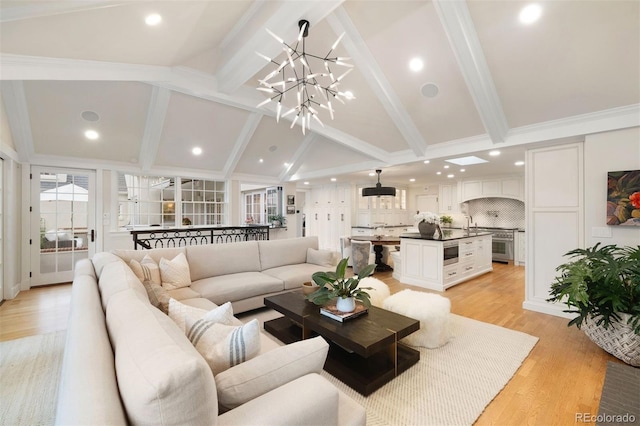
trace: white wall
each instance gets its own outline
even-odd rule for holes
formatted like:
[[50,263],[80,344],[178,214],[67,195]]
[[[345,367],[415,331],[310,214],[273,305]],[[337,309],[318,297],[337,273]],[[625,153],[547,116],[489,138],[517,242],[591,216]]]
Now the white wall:
[[[640,127],[616,131],[587,136],[585,140],[584,158],[585,168],[585,234],[586,246],[590,247],[599,242],[603,244],[614,244],[622,246],[640,245],[640,227],[618,226],[606,226],[607,173],[611,171],[640,170]],[[594,236],[594,232],[598,236],[600,231],[609,232],[610,236],[606,237]]]

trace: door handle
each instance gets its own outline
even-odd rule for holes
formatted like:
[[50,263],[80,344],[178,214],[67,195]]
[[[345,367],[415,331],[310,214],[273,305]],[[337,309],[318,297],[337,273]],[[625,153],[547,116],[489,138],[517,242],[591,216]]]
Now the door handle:
[[95,231],[96,230],[92,229],[90,234],[91,238],[91,242],[94,242],[95,240]]

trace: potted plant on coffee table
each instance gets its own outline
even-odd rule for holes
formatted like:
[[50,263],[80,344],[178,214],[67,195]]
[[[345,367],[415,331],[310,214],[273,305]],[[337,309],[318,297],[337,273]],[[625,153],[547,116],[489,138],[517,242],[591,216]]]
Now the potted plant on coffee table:
[[601,246],[599,242],[592,248],[572,250],[565,255],[574,260],[559,266],[556,270],[560,273],[552,283],[549,301],[566,303],[570,309],[563,311],[578,315],[567,324],[583,329],[589,338],[606,351],[627,363],[634,366],[640,366],[640,247],[618,247],[614,245]]
[[307,299],[317,305],[323,305],[335,299],[337,309],[343,312],[352,312],[355,308],[355,301],[358,300],[367,308],[371,306],[370,297],[366,290],[371,290],[371,287],[358,287],[360,280],[367,277],[372,274],[376,266],[375,264],[371,264],[361,269],[358,275],[346,278],[345,273],[347,268],[348,258],[344,258],[338,264],[335,271],[321,272],[317,272],[312,275],[312,279],[318,286],[318,290],[306,296]]

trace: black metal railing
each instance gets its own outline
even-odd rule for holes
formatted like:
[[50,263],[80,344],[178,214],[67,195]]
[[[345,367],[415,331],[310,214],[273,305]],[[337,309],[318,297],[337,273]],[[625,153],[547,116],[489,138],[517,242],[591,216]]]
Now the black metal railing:
[[269,225],[245,225],[243,226],[226,226],[204,227],[143,229],[130,231],[133,237],[134,249],[140,248],[145,249],[179,247],[194,245],[230,243],[253,240],[269,240]]

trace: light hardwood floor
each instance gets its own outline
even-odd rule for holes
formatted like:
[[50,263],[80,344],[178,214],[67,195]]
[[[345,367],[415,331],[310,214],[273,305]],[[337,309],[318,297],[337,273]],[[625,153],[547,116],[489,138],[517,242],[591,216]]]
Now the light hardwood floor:
[[[443,294],[451,299],[453,313],[526,333],[538,337],[539,341],[513,378],[489,405],[477,421],[475,425],[564,425],[576,423],[576,413],[587,413],[597,415],[600,396],[604,379],[607,361],[621,362],[593,344],[581,331],[566,326],[568,320],[522,309],[524,294],[524,267],[510,265],[494,264],[494,271],[449,289]],[[38,288],[20,293],[16,299],[6,301],[0,308],[0,341],[65,329],[70,306],[70,284]],[[394,293],[406,288],[422,289],[402,284],[391,277],[391,273],[376,273],[376,277],[386,282]]]

